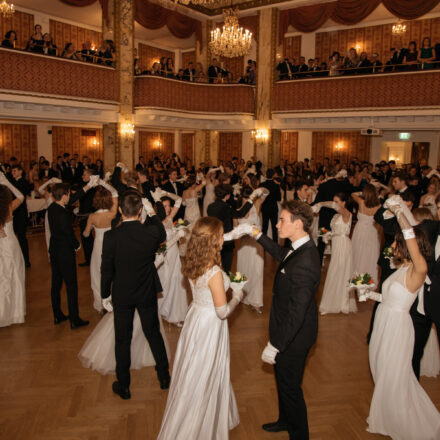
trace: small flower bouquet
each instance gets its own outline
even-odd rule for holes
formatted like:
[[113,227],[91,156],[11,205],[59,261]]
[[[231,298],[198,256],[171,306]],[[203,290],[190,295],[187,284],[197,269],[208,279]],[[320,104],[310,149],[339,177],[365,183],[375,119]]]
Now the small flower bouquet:
[[166,254],[167,250],[167,247],[166,242],[163,242],[159,247],[156,253],[160,255],[161,254]]
[[318,237],[322,239],[325,244],[328,244],[331,238],[331,231],[324,227],[320,227],[318,230]]
[[376,287],[373,279],[370,274],[366,273],[360,273],[362,274],[357,274],[349,280],[349,287],[353,287],[357,289],[358,294],[359,302],[363,302],[367,300],[369,296],[370,291],[374,291]]
[[229,274],[230,284],[231,289],[235,292],[241,291],[246,283],[247,283],[248,279],[245,275],[238,272],[234,273],[230,272]]
[[391,260],[394,255],[394,251],[392,247],[390,246],[386,247],[385,247],[383,251],[383,255],[385,259]]
[[177,228],[190,226],[188,220],[184,220],[180,218],[178,220],[174,222],[174,226]]
[[329,232],[327,228],[323,227],[320,227],[318,231],[319,236],[322,236],[328,233]]

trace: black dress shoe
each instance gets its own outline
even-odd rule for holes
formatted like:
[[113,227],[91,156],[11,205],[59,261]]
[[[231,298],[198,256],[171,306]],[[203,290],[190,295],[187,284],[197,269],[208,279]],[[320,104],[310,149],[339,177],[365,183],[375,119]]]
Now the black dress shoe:
[[59,316],[54,318],[54,324],[57,325],[67,320],[68,320],[69,317],[63,314]]
[[160,388],[163,390],[165,390],[169,388],[170,382],[170,377],[169,375],[166,377],[159,378]]
[[287,424],[282,423],[278,421],[277,422],[267,423],[262,425],[262,429],[269,432],[277,432],[288,431],[288,429]]
[[84,263],[79,263],[78,266],[81,267],[86,267],[90,266],[90,263],[88,262],[82,262]]
[[71,322],[71,329],[76,329],[83,326],[87,326],[89,323],[89,321],[83,320],[81,318],[77,318],[76,320]]
[[119,395],[122,399],[127,400],[131,398],[131,394],[129,388],[127,387],[123,387],[118,381],[114,381],[112,385],[112,389],[114,393]]

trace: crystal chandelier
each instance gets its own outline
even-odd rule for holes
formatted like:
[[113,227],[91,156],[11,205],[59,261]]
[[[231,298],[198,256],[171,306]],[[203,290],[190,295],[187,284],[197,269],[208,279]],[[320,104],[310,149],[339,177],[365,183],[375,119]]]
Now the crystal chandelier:
[[12,16],[15,12],[14,6],[13,4],[9,4],[5,1],[7,0],[3,0],[0,4],[0,14],[4,17],[8,18]]
[[401,23],[399,20],[398,23],[392,26],[392,33],[395,35],[401,35],[405,33],[406,31],[406,25]]
[[236,9],[229,9],[224,11],[224,23],[222,31],[218,28],[211,31],[211,39],[209,43],[209,48],[214,55],[230,58],[246,55],[251,50],[252,34],[247,28],[243,33],[243,28],[239,26],[237,14],[238,10]]

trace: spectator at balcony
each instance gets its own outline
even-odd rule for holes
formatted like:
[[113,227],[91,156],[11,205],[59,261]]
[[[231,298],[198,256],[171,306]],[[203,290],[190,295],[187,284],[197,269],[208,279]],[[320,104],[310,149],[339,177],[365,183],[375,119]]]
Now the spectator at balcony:
[[54,56],[58,55],[57,54],[57,46],[53,43],[53,39],[51,35],[49,33],[45,33],[43,37],[43,53],[47,55]]
[[421,62],[421,69],[426,70],[432,69],[434,68],[435,54],[434,49],[431,45],[431,40],[428,36],[423,39],[421,50],[420,48],[420,54],[418,60],[420,64]]
[[133,60],[134,75],[139,75],[143,73],[141,68],[139,64],[139,58],[137,50],[137,48],[134,48],[133,51]]
[[112,40],[104,40],[104,41],[101,48],[98,53],[98,63],[107,65],[108,66],[114,66],[116,61],[115,50],[114,45]]
[[200,83],[206,83],[208,82],[208,78],[206,73],[204,72],[203,67],[201,63],[196,63],[195,76],[195,82]]
[[37,24],[34,27],[34,32],[31,36],[30,39],[27,44],[26,49],[26,50],[37,53],[43,53],[43,42],[44,44],[43,38],[42,29],[41,25]]
[[221,72],[220,71],[217,75],[217,77],[215,78],[213,83],[216,84],[221,84],[225,83],[225,80]]
[[183,69],[179,69],[176,75],[176,79],[180,80],[184,80],[184,71]]
[[5,35],[4,39],[2,42],[2,47],[13,49],[16,47],[16,43],[17,39],[16,32],[13,30],[9,30]]
[[96,55],[96,51],[92,49],[92,45],[89,39],[87,39],[83,45],[83,47],[81,51],[81,59],[86,62],[92,63],[94,62],[94,58]]
[[222,76],[223,72],[223,69],[221,68],[217,58],[213,58],[212,60],[212,64],[208,69],[208,73],[209,83],[214,83],[218,78],[219,72]]
[[278,64],[276,68],[279,72],[279,80],[289,80],[293,79],[293,78],[295,71],[294,65],[290,62],[291,60],[287,57],[285,57],[283,61]]
[[356,73],[356,66],[357,68],[360,62],[360,58],[355,48],[351,47],[344,58],[343,67],[345,70],[344,74],[350,75]]
[[371,68],[372,64],[370,60],[369,60],[366,52],[361,52],[360,56],[356,71],[357,74],[363,74],[372,73],[373,69]]
[[341,57],[339,52],[335,51],[331,56],[330,58],[329,67],[329,76],[339,76],[343,74],[343,72],[341,69],[343,66]]
[[222,71],[223,83],[232,83],[233,81],[233,75],[232,73],[227,65],[226,64],[223,68],[222,66]]
[[324,61],[320,63],[321,74],[320,72],[319,76],[328,76],[329,74],[329,69],[328,64]]
[[295,76],[299,78],[304,78],[305,75],[308,70],[308,67],[306,63],[305,57],[301,56],[299,58],[299,63],[296,67],[296,74]]
[[249,60],[250,62],[246,70],[246,72],[244,76],[239,79],[238,83],[251,85],[255,85],[256,83],[256,62],[252,60]]
[[382,71],[382,67],[383,65],[381,61],[379,60],[377,52],[372,54],[371,64],[373,68],[373,73],[378,73]]
[[408,52],[408,48],[403,48],[402,45],[400,38],[397,42],[396,48],[391,48],[392,55],[391,57],[391,61],[394,66],[394,71],[400,71],[405,70],[404,62],[406,53]]
[[68,42],[65,46],[64,51],[63,49],[62,57],[65,58],[73,60],[78,60],[78,58],[76,54],[75,48],[73,44],[74,43]]
[[166,56],[165,58],[164,56],[160,58],[160,69],[161,75],[165,77],[166,75]]
[[319,58],[312,58],[308,60],[308,72],[307,76],[311,77],[320,76],[321,72],[321,68],[319,65]]
[[162,76],[161,68],[161,64],[158,62],[154,62],[150,73],[154,76]]
[[195,74],[196,72],[194,67],[193,62],[189,61],[188,66],[185,70],[183,79],[186,81],[194,82],[195,80]]
[[175,76],[175,71],[173,59],[170,56],[168,59],[167,57],[165,68],[165,77],[168,78],[174,78]]
[[406,69],[404,70],[414,71],[412,70],[417,70],[418,60],[418,56],[417,43],[414,41],[410,41],[408,51],[405,53],[404,62],[406,65]]

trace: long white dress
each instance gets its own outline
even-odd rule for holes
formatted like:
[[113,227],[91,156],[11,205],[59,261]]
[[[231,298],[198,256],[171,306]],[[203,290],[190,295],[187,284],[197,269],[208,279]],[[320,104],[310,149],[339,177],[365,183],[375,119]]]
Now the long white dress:
[[189,223],[193,224],[201,217],[200,212],[200,210],[197,197],[193,198],[189,198],[184,201],[185,211],[184,219],[188,220]]
[[353,273],[352,266],[352,245],[349,237],[351,226],[351,214],[348,223],[344,222],[341,214],[335,214],[330,223],[332,235],[331,257],[324,286],[322,298],[319,308],[320,314],[335,313],[344,313],[357,312],[356,301],[353,294],[351,294],[348,285],[349,280]]
[[428,340],[425,347],[423,356],[421,360],[420,369],[420,376],[434,377],[438,376],[440,372],[440,351],[436,329],[433,326],[430,333]]
[[374,217],[358,212],[358,221],[354,229],[352,238],[353,256],[353,271],[356,273],[369,273],[373,278],[375,283],[378,284],[378,268],[377,263],[380,253],[380,241],[378,231],[375,226]]
[[93,308],[99,312],[103,309],[102,303],[101,292],[101,265],[102,255],[103,239],[105,232],[111,229],[111,227],[105,228],[100,228],[94,227],[95,233],[93,248],[90,265],[91,286],[93,293]]
[[[178,342],[166,407],[158,440],[226,440],[229,436],[229,431],[239,424],[239,416],[235,398],[230,379],[230,355],[228,321],[219,319],[217,315],[208,283],[212,276],[222,270],[215,266],[191,284],[193,299]],[[229,286],[229,278],[223,273],[225,291]]]
[[[242,302],[255,307],[263,307],[263,284],[264,262],[264,251],[262,247],[257,241],[252,238],[244,235],[240,240],[239,246],[237,252],[237,270],[248,277],[248,282],[243,290],[245,295]],[[238,219],[238,224],[246,223],[257,226],[261,230],[261,220],[256,209],[253,205],[247,218]]]
[[17,239],[13,229],[13,221],[8,221],[4,226],[5,237],[0,237],[0,327],[4,327],[13,324],[24,323],[26,310],[25,283],[25,268],[24,259]]
[[[116,368],[114,320],[113,313],[107,313],[100,321],[97,325],[84,344],[78,356],[84,368],[90,368],[102,374],[113,374]],[[131,347],[131,369],[141,369],[141,368],[155,365],[155,361],[147,340],[143,332],[140,319],[136,309],[134,317]],[[164,332],[162,320],[159,314],[160,329],[164,340],[168,358],[170,358],[168,343]]]
[[[178,244],[176,243],[167,249],[163,264],[158,268],[158,272],[162,287],[162,297],[158,300],[160,315],[167,321],[171,323],[179,323],[184,321],[188,308],[188,304],[187,293],[185,288],[184,279],[181,269],[181,263]],[[164,223],[167,236],[167,241],[171,240],[176,232],[172,222],[168,219]]]
[[205,194],[203,204],[203,216],[207,216],[207,209],[209,205],[215,201],[215,185],[208,181],[205,187]]
[[382,301],[377,310],[369,348],[370,367],[375,386],[367,421],[370,426],[366,429],[372,433],[377,433],[390,436],[394,440],[440,440],[440,414],[416,378],[412,368],[412,359],[414,343],[414,327],[409,311],[417,296],[406,289],[406,276],[408,268],[402,266],[384,281],[382,292]]

